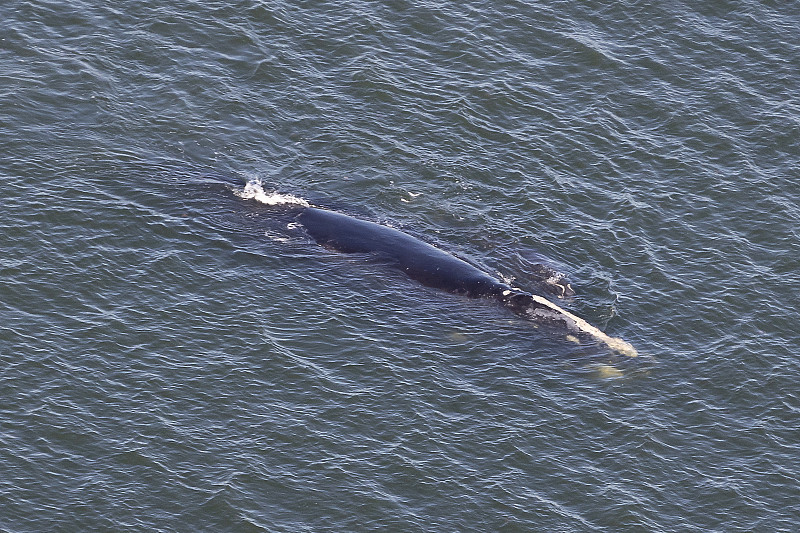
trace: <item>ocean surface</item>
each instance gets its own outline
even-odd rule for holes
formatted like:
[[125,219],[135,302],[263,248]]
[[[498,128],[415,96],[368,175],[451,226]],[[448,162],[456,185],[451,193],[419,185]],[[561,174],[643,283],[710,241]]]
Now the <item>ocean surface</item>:
[[[643,2],[403,1],[378,2],[5,0],[0,6],[0,532],[148,531],[279,532],[441,531],[678,532],[798,531],[800,509],[800,5],[773,1]],[[427,288],[366,257],[323,249],[293,223],[285,208],[241,197],[249,185],[403,230],[522,288],[532,287],[534,264],[544,262],[567,274],[578,294],[557,303],[606,332],[634,344],[640,356],[632,359],[518,318],[499,305]]]

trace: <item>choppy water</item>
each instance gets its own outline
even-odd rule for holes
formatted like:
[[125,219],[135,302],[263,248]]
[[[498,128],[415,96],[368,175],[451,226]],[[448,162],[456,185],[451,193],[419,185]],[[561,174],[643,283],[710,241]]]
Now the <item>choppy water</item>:
[[[265,2],[11,1],[0,12],[0,531],[793,531],[800,518],[800,367],[798,363],[800,278],[800,10],[791,2],[375,2]],[[532,264],[545,258],[569,274],[579,295],[563,306],[637,347],[643,357],[623,362],[598,347],[582,347],[525,323],[496,306],[428,289],[367,261],[320,248],[269,208],[234,195],[248,180],[261,180],[265,187],[405,230],[525,287]]]

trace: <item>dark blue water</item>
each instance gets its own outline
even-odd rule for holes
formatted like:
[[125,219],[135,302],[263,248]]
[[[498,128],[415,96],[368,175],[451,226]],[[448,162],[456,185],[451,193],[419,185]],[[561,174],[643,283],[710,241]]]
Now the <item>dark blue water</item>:
[[[800,363],[800,275],[800,11],[795,3],[718,1],[701,3],[355,2],[52,2],[11,0],[0,5],[0,531],[794,531],[800,518]],[[247,182],[406,231],[523,288],[533,286],[533,265],[544,260],[569,275],[578,296],[557,303],[638,349],[639,358],[621,357],[598,345],[576,345],[557,331],[537,327],[492,304],[426,288],[373,261],[321,248],[273,207],[237,197]]]

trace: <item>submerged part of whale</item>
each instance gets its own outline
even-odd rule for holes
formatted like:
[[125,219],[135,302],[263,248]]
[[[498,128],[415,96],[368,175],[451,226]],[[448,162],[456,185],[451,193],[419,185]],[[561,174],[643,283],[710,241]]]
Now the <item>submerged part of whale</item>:
[[535,281],[540,288],[549,292],[560,298],[574,296],[575,292],[566,278],[564,274],[548,266],[541,264],[534,264],[530,272],[536,279]]
[[[624,355],[634,357],[638,354],[630,344],[618,338],[611,337],[582,319],[544,298],[507,285],[468,263],[450,254],[401,231],[375,223],[354,218],[340,213],[313,207],[303,207],[295,217],[317,244],[346,253],[367,253],[406,273],[409,277],[427,286],[475,298],[484,297],[495,299],[515,313],[528,319],[562,325],[571,333],[583,334]],[[561,277],[547,283],[563,289],[560,296],[572,294],[571,288]]]

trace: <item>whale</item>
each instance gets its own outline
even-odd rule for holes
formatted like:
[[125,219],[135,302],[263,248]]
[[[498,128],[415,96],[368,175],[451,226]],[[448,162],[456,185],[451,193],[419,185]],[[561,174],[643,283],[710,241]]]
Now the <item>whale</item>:
[[[622,339],[610,336],[586,321],[544,297],[509,285],[454,255],[400,230],[327,209],[307,205],[298,208],[294,219],[316,243],[326,248],[349,254],[366,254],[387,265],[403,272],[410,278],[426,286],[473,298],[486,298],[496,301],[516,315],[532,321],[550,324],[566,330],[567,338],[584,337],[606,346],[614,352],[631,357],[638,355],[634,347]],[[558,275],[554,273],[544,279],[544,285],[558,296],[573,294],[572,288]]]

